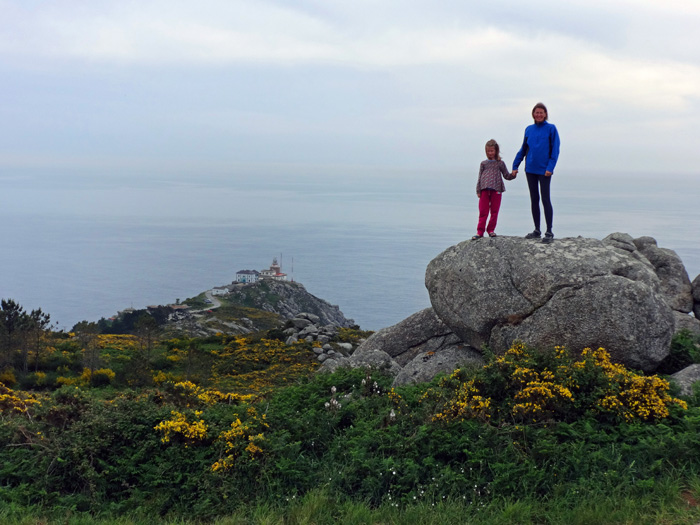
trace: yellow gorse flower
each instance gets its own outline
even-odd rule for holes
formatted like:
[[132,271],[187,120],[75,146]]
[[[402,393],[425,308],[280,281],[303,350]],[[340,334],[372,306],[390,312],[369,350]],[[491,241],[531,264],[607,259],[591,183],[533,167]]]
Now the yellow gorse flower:
[[[590,405],[578,409],[599,414],[607,413],[629,422],[638,420],[645,421],[659,420],[669,416],[672,405],[687,409],[687,404],[683,401],[669,396],[669,383],[657,376],[643,376],[628,370],[622,365],[611,361],[609,353],[603,348],[583,350],[579,358],[574,360],[563,346],[555,347],[553,369],[541,367],[522,343],[516,342],[502,355],[497,357],[484,367],[485,371],[498,374],[504,381],[505,391],[511,396],[510,401],[506,400],[510,415],[523,422],[539,422],[556,419],[561,415],[566,414],[575,406],[579,397],[588,399],[592,393],[598,396]],[[454,388],[452,393],[433,417],[435,421],[459,420],[473,418],[487,420],[494,415],[494,401],[483,394],[486,385],[481,385],[473,379],[466,381],[460,379],[461,374],[459,370],[441,382],[441,387]],[[596,378],[596,390],[589,392],[585,391],[586,383],[592,377]],[[429,398],[432,392],[426,392],[422,400]]]
[[[207,435],[207,425],[202,419],[189,422],[186,415],[176,411],[171,412],[173,417],[169,420],[163,421],[154,427],[157,431],[163,432],[163,436],[160,440],[164,443],[169,443],[171,439],[177,436],[181,437],[184,441],[186,446],[206,439]],[[194,411],[194,418],[201,417],[202,411]]]

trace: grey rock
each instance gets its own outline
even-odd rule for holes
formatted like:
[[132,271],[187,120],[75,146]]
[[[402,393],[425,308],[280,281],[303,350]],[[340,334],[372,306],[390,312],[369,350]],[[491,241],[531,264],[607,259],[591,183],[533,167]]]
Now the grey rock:
[[444,348],[460,342],[459,337],[435,315],[435,311],[431,308],[427,308],[390,327],[384,328],[373,334],[355,350],[355,354],[361,354],[365,352],[379,350],[388,353],[400,366],[404,366],[419,354],[430,352],[437,352]]
[[292,335],[296,335],[298,332],[299,331],[295,328],[291,327],[292,328],[285,329],[283,332],[283,334],[290,336]]
[[319,367],[318,372],[325,373],[331,373],[335,372],[338,368],[351,368],[350,362],[349,358],[343,357],[336,359],[329,359],[325,355],[325,360],[321,366]]
[[314,337],[310,335],[304,338],[305,341],[310,343],[314,341]]
[[306,312],[302,312],[297,315],[297,317],[309,320],[312,324],[317,325],[319,325],[321,321],[320,317],[316,315]]
[[330,358],[329,357],[327,354],[319,354],[317,358],[319,362],[323,363]]
[[700,275],[697,275],[691,284],[692,295],[694,303],[693,307],[693,311],[695,316],[700,319]]
[[332,346],[329,344],[325,344],[322,346],[323,350],[327,351],[332,349]]
[[688,275],[680,258],[673,250],[658,247],[656,241],[650,237],[641,237],[633,241],[635,245],[641,253],[653,266],[661,282],[661,292],[671,308],[677,311],[688,313],[693,310],[693,297],[691,291],[691,285]]
[[351,357],[340,357],[333,359],[327,359],[318,370],[318,372],[327,373],[331,373],[341,367],[350,368],[370,368],[376,370],[380,370],[394,377],[400,372],[401,368],[389,355],[384,352],[378,351],[367,352],[360,356],[355,354]]
[[394,378],[401,370],[401,366],[394,361],[388,353],[377,350],[372,351],[366,351],[359,355],[355,352],[348,360],[351,368],[370,368],[380,370],[385,372]]
[[339,332],[339,330],[337,326],[331,325],[326,325],[322,326],[320,331],[325,334],[331,337],[335,337]]
[[296,335],[292,335],[287,338],[285,342],[286,345],[291,345],[297,342],[298,341],[298,337]]
[[700,338],[700,322],[697,318],[692,315],[679,312],[674,312],[675,328],[673,333],[677,333],[683,330],[686,330],[696,337]]
[[681,395],[690,396],[693,394],[692,385],[700,380],[700,364],[692,364],[686,368],[670,376],[670,379],[679,385],[681,393]]
[[485,242],[463,242],[446,250],[430,262],[426,271],[426,284],[435,313],[462,341],[476,349],[487,343],[494,352],[504,352],[516,338],[538,349],[562,345],[577,352],[587,347],[605,347],[614,359],[630,367],[651,370],[667,356],[675,322],[654,265],[641,259],[639,246],[651,253],[649,241],[631,242],[626,234],[614,234],[603,241],[579,237],[559,239],[548,245],[514,237],[498,237]]
[[324,353],[322,348],[320,348],[314,347],[313,350],[317,355],[320,355]]
[[327,343],[331,340],[330,339],[328,336],[324,335],[317,335],[316,338],[317,341],[323,344]]
[[353,348],[352,344],[351,343],[347,343],[341,342],[342,343],[337,343],[337,346],[347,352],[352,352]]
[[394,380],[393,385],[398,386],[414,383],[429,382],[437,375],[441,373],[450,373],[456,369],[464,366],[483,367],[485,363],[483,356],[478,351],[463,345],[455,345],[442,349],[438,352],[428,352],[419,354],[401,370]]
[[302,329],[299,333],[299,337],[304,337],[308,335],[314,335],[318,334],[318,329],[317,327],[313,325],[309,325]]
[[303,329],[311,325],[312,323],[308,319],[302,318],[295,318],[291,320],[295,328],[299,329]]

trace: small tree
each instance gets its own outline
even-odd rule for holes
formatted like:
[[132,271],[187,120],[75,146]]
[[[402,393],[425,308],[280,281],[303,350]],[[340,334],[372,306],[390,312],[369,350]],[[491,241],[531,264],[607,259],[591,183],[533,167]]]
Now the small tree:
[[35,371],[38,369],[41,351],[45,344],[46,339],[45,335],[50,330],[50,315],[44,312],[39,308],[27,315],[24,323],[24,343],[22,349],[22,369],[24,374],[28,374],[29,364],[29,358],[30,350],[33,350],[35,358]]
[[156,320],[149,314],[143,313],[138,319],[135,324],[135,333],[138,339],[142,351],[147,361],[150,361],[153,346],[160,332],[160,329]]
[[19,337],[26,322],[27,315],[23,307],[11,299],[2,299],[0,302],[0,368],[12,363],[13,359],[13,354],[16,349]]
[[99,328],[96,322],[82,321],[74,326],[73,330],[76,334],[76,337],[82,348],[83,352],[83,367],[89,369],[91,373],[99,366],[100,356],[97,341],[97,337],[99,333]]

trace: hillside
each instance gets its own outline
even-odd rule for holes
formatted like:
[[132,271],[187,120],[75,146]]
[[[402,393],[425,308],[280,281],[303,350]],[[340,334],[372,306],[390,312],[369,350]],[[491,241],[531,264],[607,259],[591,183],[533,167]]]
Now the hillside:
[[231,335],[252,333],[281,327],[287,321],[303,312],[312,314],[320,318],[320,324],[346,328],[355,326],[353,320],[345,317],[338,307],[309,293],[301,283],[263,279],[254,283],[235,283],[231,286],[232,291],[226,295],[214,296],[208,291],[187,299],[179,305],[160,306],[123,313],[112,322],[101,320],[99,324],[102,333],[135,333],[137,320],[145,314],[151,315],[163,331],[177,335],[182,334],[199,337],[205,337],[219,333]]

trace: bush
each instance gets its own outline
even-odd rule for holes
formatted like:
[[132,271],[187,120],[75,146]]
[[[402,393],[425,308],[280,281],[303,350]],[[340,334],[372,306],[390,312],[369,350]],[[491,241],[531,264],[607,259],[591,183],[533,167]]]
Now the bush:
[[700,350],[698,347],[698,338],[693,336],[688,330],[682,330],[673,336],[669,355],[660,364],[657,368],[656,372],[660,374],[670,375],[679,371],[695,363],[700,363]]
[[[313,357],[307,348],[239,338],[219,351],[219,363],[240,363],[249,395],[238,389],[232,393],[187,381],[170,381],[164,373],[157,388],[120,391],[63,386],[24,411],[3,410],[0,442],[11,446],[0,447],[0,506],[8,502],[120,515],[134,511],[169,517],[197,516],[200,521],[257,503],[278,508],[320,491],[335,502],[362,501],[374,507],[440,504],[444,501],[459,501],[475,510],[506,499],[530,498],[531,502],[605,494],[645,495],[663,479],[685,480],[700,468],[700,410],[694,406],[685,410],[659,378],[640,376],[610,362],[604,350],[588,351],[576,359],[562,350],[541,353],[517,344],[502,356],[491,356],[485,369],[458,371],[427,384],[391,388],[392,378],[374,370],[339,370],[332,374],[314,374],[307,368],[292,377],[290,368]],[[260,381],[266,373],[280,382]],[[241,376],[230,373],[227,383]],[[15,392],[9,395],[26,404]]]
[[2,383],[9,388],[13,388],[17,383],[16,377],[12,368],[4,368],[0,373],[0,383]]
[[616,422],[658,421],[668,417],[672,410],[688,408],[685,402],[669,395],[669,382],[656,376],[642,376],[610,361],[610,355],[603,349],[585,349],[576,359],[562,347],[555,348],[553,352],[540,352],[529,349],[521,343],[516,343],[500,357],[492,356],[486,366],[469,379],[460,369],[440,383],[441,389],[436,393],[429,391],[427,395],[438,399],[442,404],[433,418],[437,421],[475,419],[498,422],[535,423],[570,422],[587,417]]

